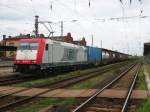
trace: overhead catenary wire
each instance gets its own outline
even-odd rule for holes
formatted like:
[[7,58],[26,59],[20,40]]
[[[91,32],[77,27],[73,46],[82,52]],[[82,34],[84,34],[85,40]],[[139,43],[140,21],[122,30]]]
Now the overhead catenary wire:
[[37,15],[37,12],[33,4],[33,0],[29,0],[31,4],[32,12],[33,10],[34,15]]
[[[54,0],[53,3],[55,3],[57,6],[57,3],[61,5],[65,10],[69,11],[70,11],[71,14],[75,14],[75,16],[80,16],[78,17],[84,18],[84,15],[80,13],[77,9],[72,8],[71,6],[66,4],[60,0]],[[77,0],[76,3],[77,5]],[[76,5],[76,7],[77,7],[77,6]],[[70,10],[68,10],[68,9],[69,9]],[[73,12],[75,13],[72,13]]]
[[74,8],[76,11],[77,5],[77,0],[74,0]]
[[[7,7],[14,9],[14,10],[19,12],[21,13],[23,12],[15,8],[13,8],[9,6],[4,5]],[[63,5],[65,4],[59,1],[61,0],[53,0],[56,2],[58,2],[62,4]],[[29,0],[32,4],[33,4],[33,0]],[[35,12],[36,12],[35,8],[33,7],[32,7],[34,11]],[[142,3],[142,0],[137,0],[141,3]],[[114,18],[115,19],[123,19],[121,18]],[[123,0],[119,0],[121,1],[122,4],[123,2]],[[51,1],[51,5],[53,2],[53,1]],[[34,13],[34,15],[38,14],[36,13]],[[141,12],[143,12],[142,9]],[[75,0],[75,1],[76,1],[77,0]],[[91,0],[89,0],[89,1],[90,1]],[[68,8],[68,7],[67,6],[67,8]],[[111,18],[110,17],[110,19],[111,19]],[[112,18],[112,19],[113,19],[113,18]]]
[[[10,6],[5,4],[0,3],[0,7],[1,6],[5,8],[12,9],[11,11],[13,12],[14,11],[18,13],[19,14],[23,15],[23,18],[25,20],[27,20],[27,22],[23,23],[22,21],[22,24],[29,24],[31,25],[32,23],[33,21],[30,19],[36,14],[31,15],[33,16],[29,15],[24,16],[26,12],[27,13],[28,12],[24,11],[21,9],[17,7]],[[10,20],[8,21],[14,21],[14,19]],[[15,16],[15,14],[12,15]],[[10,22],[9,24],[11,24]],[[31,24],[30,24],[30,23],[31,23]]]
[[[83,17],[83,15],[79,13],[78,12],[76,9],[76,0],[75,0],[74,4],[75,6],[75,10],[73,10],[69,5],[69,9],[71,9],[71,11],[75,12],[78,16]],[[54,4],[58,3],[62,5],[60,6],[63,6],[65,9],[68,8],[68,5],[67,5],[62,2],[58,0],[56,0],[52,2],[56,3]],[[69,22],[75,22],[79,20],[72,21],[74,20],[70,21],[69,19]],[[63,22],[65,22],[64,19]]]
[[52,12],[53,6],[53,2],[51,0],[50,5],[50,9]]
[[[142,4],[143,4],[142,0],[136,0],[138,1],[140,5],[139,4],[140,14],[138,15],[139,17],[139,37],[138,35],[140,42],[139,47],[139,51],[142,52],[142,47],[141,42],[142,44],[141,31],[141,19],[143,18],[147,18],[149,16],[142,16],[143,11]],[[123,1],[125,0],[119,0],[119,1],[123,7],[123,5],[125,5]],[[130,0],[130,7],[132,4],[132,0]],[[122,10],[124,10],[123,8]],[[123,13],[123,12],[122,11],[122,13]],[[124,19],[123,18],[123,20],[124,20]],[[128,47],[128,46],[127,45],[127,47]]]
[[123,3],[123,1],[121,0],[119,0],[122,5]]
[[89,7],[91,7],[91,1],[89,0]]
[[[103,18],[105,19],[101,18],[100,17],[99,21],[100,19],[104,21],[107,20],[115,20],[119,21],[117,20],[130,19],[135,19],[139,17],[137,16],[131,16],[127,17],[123,16],[121,17],[109,18]],[[67,5],[62,2],[59,1],[61,0],[58,0],[54,1],[58,3],[62,5],[60,6],[63,6],[65,9],[67,7],[68,8],[68,5]],[[124,15],[125,12],[124,11],[125,9],[123,4],[124,4],[123,0],[118,0],[120,1],[122,5],[121,4],[122,10],[122,15]],[[78,16],[82,17],[84,16],[78,13]],[[147,18],[147,16],[143,16],[140,18]],[[75,11],[71,8],[68,9],[70,9],[74,12],[77,12]],[[76,0],[75,1],[75,6],[76,4]],[[84,21],[86,21],[85,18]],[[89,0],[89,1],[90,1],[91,0]],[[98,20],[98,19],[97,18],[97,20]],[[79,20],[78,19],[78,21],[79,21]]]
[[[28,24],[28,26],[31,26],[33,21],[31,21],[32,16],[28,15],[24,16],[26,12],[27,11],[24,11],[18,7],[13,7],[11,4],[11,6],[7,4],[0,3],[1,8],[4,8],[2,7],[6,8],[11,9],[11,13],[15,12],[18,13],[18,14],[23,16],[22,20],[23,19],[22,21],[20,17],[18,17],[18,22],[20,22],[20,24]],[[16,17],[15,14],[11,14],[14,15],[12,17],[16,18],[11,20],[12,19],[9,19],[9,23],[8,24],[8,20],[4,19],[1,19],[5,21],[2,23],[4,30],[5,28],[6,27],[11,24],[11,25],[15,25],[16,23],[15,24],[16,20],[14,19],[17,19],[17,15]],[[23,28],[22,31],[27,31],[29,27],[27,28]],[[23,22],[24,19],[25,22]]]
[[[143,44],[142,39],[142,27],[141,18],[139,18],[139,41],[140,39],[139,47],[139,51],[142,53],[143,48],[142,47],[142,42]],[[139,16],[142,17],[143,11],[142,2],[143,1],[139,0],[140,4],[139,11]],[[143,54],[141,54],[141,55],[142,55]]]
[[[13,9],[10,11],[14,11],[22,15],[24,15],[26,12],[16,8],[17,7],[13,7],[5,4],[0,3],[0,6],[10,9]],[[28,15],[27,17],[29,17]]]
[[[127,27],[126,27],[126,19],[128,18],[128,19],[131,18],[131,19],[135,17],[125,17],[125,3],[124,0],[119,0],[121,4],[121,9],[122,9],[121,13],[122,13],[121,21],[122,21],[122,27],[123,27],[123,29],[124,30],[122,34],[123,37],[122,39],[123,42],[126,42],[126,39],[127,39],[127,31],[126,30],[127,30]],[[126,46],[127,50],[126,53],[130,53],[128,52],[128,43],[124,45]],[[131,0],[130,0],[130,3],[131,3]],[[127,45],[127,46],[126,45]]]
[[[72,12],[73,14],[75,11],[76,14],[77,15],[83,17],[83,20],[82,18],[78,18],[77,21],[80,22],[85,21],[86,23],[86,21],[90,22],[92,21],[91,20],[87,20],[82,14],[82,12],[77,11],[79,10],[73,10],[75,9],[79,7],[76,5],[81,5],[80,4],[80,2],[78,2],[78,4],[77,3],[77,0],[73,0],[75,1],[75,5],[74,3],[73,5],[73,1],[72,4],[71,3],[71,2],[67,4],[68,3],[66,3],[61,0],[50,0],[48,7],[51,11],[55,11],[55,9],[54,9],[56,5],[56,3],[59,3],[62,7],[66,9],[68,8],[68,11]],[[144,18],[142,19],[148,18],[145,16],[133,16],[127,17],[123,16],[125,17],[120,17],[104,18],[99,18],[96,20],[92,20],[93,21],[98,22],[107,22],[107,20],[114,21],[119,21],[126,22],[126,20],[131,20],[131,19],[133,20],[141,18],[140,19]],[[87,7],[88,8],[88,3],[90,3],[90,7],[91,7],[91,0],[87,0],[85,3],[85,4]],[[31,4],[35,6],[36,6],[34,1],[36,0],[30,0]],[[36,13],[33,8],[37,8],[36,7],[32,7],[33,14],[35,15]],[[128,1],[126,0],[120,0],[122,5],[123,4],[126,3],[122,1]],[[135,0],[135,1],[139,1],[139,3],[143,3],[141,1],[143,0]],[[17,6],[15,9],[17,9],[16,11],[21,11],[19,10],[18,10]],[[74,8],[71,6],[74,5],[76,7],[76,8]],[[131,1],[131,4],[135,3],[134,2],[134,1],[132,2],[132,0]],[[65,20],[69,22],[71,20]],[[143,11],[144,10],[141,10],[141,14]],[[88,9],[90,10],[91,10],[91,8]],[[78,13],[77,14],[76,12],[80,12]],[[84,26],[82,23],[81,26],[83,25]],[[25,13],[20,13],[23,14]],[[71,4],[70,6],[69,4],[70,4]],[[79,27],[78,25],[77,27]],[[129,2],[128,3],[129,5]]]
[[[75,22],[83,22],[81,20],[69,20],[67,21],[66,19],[65,21],[61,20],[60,21],[55,21],[54,23],[53,21],[42,21],[43,23],[49,23],[50,25],[58,26],[58,28],[57,29],[60,28],[60,23],[61,23],[61,21],[63,21],[63,23],[75,23]],[[107,18],[105,19],[105,18],[103,18],[104,20],[111,20],[111,21],[117,20],[118,21],[118,20],[122,20],[122,19],[136,19],[139,18],[139,16],[128,16],[128,17],[122,18],[122,17],[116,17],[116,18],[114,17],[114,18]],[[51,31],[49,30],[49,32],[53,32],[54,34],[53,27],[52,26],[50,27]],[[102,19],[97,19],[93,21],[99,22],[100,21],[101,22]],[[79,27],[84,29],[84,27],[81,24],[76,25],[79,26]],[[88,21],[84,20],[84,22],[88,22],[89,23],[89,22],[92,22],[93,20],[92,21],[89,21],[89,20]],[[105,21],[102,21],[102,22],[105,22]],[[45,27],[45,25],[43,25]],[[55,33],[57,32],[55,31]],[[48,28],[45,28],[48,29]],[[142,17],[143,18],[143,17]],[[59,26],[58,25],[59,25]],[[65,25],[66,26],[66,25]],[[49,36],[50,36],[50,35]]]

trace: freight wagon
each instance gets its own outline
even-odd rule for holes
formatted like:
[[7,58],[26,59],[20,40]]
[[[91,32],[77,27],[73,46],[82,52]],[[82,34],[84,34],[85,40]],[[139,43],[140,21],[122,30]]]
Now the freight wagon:
[[119,52],[106,49],[102,48],[102,55],[103,59],[102,57],[102,63],[105,64],[117,62],[127,60],[129,58],[128,55],[128,54],[121,53]]
[[87,50],[87,59],[89,64],[99,65],[101,63],[102,59],[102,50],[100,48],[94,47],[86,46]]

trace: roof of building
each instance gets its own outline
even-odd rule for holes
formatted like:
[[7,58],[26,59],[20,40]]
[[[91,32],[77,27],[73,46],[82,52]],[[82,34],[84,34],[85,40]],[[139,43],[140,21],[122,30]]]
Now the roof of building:
[[150,46],[150,42],[148,42],[146,43],[143,44],[146,45]]

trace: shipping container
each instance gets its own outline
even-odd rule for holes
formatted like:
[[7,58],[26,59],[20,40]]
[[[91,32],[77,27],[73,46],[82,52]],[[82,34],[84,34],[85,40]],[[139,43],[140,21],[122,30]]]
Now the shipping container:
[[95,64],[100,64],[102,57],[102,52],[100,48],[93,47],[87,46],[87,53],[88,57],[87,55],[88,59],[88,62]]

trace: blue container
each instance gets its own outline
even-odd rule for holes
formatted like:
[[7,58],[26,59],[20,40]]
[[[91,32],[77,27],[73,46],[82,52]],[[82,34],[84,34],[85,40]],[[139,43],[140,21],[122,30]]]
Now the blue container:
[[87,46],[87,52],[88,62],[91,63],[100,63],[102,59],[102,50],[99,48]]

